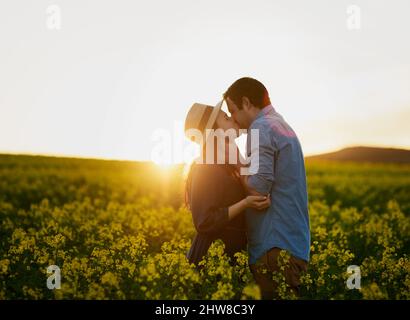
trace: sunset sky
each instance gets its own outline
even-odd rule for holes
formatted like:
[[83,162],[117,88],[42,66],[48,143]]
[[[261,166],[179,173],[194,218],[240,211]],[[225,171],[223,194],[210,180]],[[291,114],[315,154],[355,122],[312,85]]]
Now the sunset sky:
[[[149,160],[156,142],[153,138],[157,132],[169,132],[173,146],[176,139],[182,139],[182,124],[189,107],[195,102],[215,105],[229,85],[239,77],[250,76],[262,81],[269,91],[272,103],[297,132],[306,156],[354,145],[387,146],[410,148],[410,42],[408,38],[410,27],[410,4],[408,0],[328,1],[263,1],[213,0],[201,1],[175,0],[171,1],[3,0],[0,4],[0,152],[47,154],[102,158]],[[48,5],[57,5],[61,10],[61,29],[55,30],[47,28]],[[360,8],[361,26],[357,31],[347,28],[348,8],[352,3]],[[173,156],[171,161],[178,162],[180,158]]]

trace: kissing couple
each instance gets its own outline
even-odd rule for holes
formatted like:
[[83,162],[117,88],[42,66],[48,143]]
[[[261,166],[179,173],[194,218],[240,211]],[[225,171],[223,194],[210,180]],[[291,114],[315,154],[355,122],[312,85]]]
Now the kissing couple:
[[[224,242],[226,254],[232,258],[236,252],[247,250],[249,258],[249,267],[261,292],[262,299],[278,298],[277,283],[274,279],[274,272],[283,272],[287,285],[296,296],[300,296],[300,275],[307,270],[310,252],[310,228],[305,168],[302,148],[294,131],[272,105],[267,89],[260,81],[247,77],[236,80],[224,93],[222,101],[214,107],[195,103],[188,112],[185,122],[185,134],[194,129],[202,134],[203,140],[191,139],[200,144],[201,150],[200,161],[192,164],[187,177],[185,191],[186,203],[192,214],[193,223],[197,232],[187,255],[188,261],[197,265],[205,255],[213,241],[220,239]],[[224,153],[215,141],[216,135],[210,135],[211,129],[226,132],[247,130],[246,157],[256,169],[243,174],[244,161],[229,161],[231,155],[225,154],[225,162],[217,161],[219,151]],[[284,271],[280,271],[280,258],[282,250],[286,252],[290,258]],[[251,144],[250,130],[255,130],[258,134],[257,145]],[[231,117],[220,109],[225,100]],[[225,139],[224,151],[230,148],[231,140]]]

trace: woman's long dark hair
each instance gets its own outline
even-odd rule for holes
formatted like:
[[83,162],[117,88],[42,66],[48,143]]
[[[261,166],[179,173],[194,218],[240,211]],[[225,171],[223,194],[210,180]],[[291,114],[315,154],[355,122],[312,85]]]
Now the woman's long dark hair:
[[[185,204],[188,209],[190,209],[191,185],[192,183],[193,170],[194,171],[196,166],[199,166],[194,161],[190,166],[185,183]],[[238,176],[238,174],[234,166],[227,163],[224,167],[227,172],[232,175],[236,177]],[[206,159],[206,145],[204,142],[203,147],[201,154],[202,159]],[[217,144],[215,140],[214,142],[214,163],[216,163],[217,153]],[[215,123],[212,129],[216,130],[218,128],[216,122]],[[216,137],[213,138],[216,139]]]

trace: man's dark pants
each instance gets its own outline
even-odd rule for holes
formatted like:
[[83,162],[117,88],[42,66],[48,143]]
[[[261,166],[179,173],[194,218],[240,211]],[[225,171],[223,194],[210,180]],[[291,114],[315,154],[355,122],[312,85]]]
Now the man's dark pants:
[[[278,284],[273,278],[274,272],[280,273],[280,255],[282,249],[275,247],[266,252],[257,262],[256,264],[251,264],[250,268],[255,280],[261,291],[262,299],[269,299],[278,298],[277,288]],[[302,273],[307,271],[308,264],[306,261],[290,255],[289,261],[284,270],[284,275],[286,283],[289,285],[291,291],[298,297],[300,296],[300,277]]]

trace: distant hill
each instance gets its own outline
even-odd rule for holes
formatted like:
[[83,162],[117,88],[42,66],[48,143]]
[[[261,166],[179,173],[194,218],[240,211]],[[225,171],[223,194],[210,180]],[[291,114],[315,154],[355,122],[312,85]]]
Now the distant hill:
[[391,148],[387,148],[367,147],[360,146],[354,147],[345,148],[341,150],[334,152],[322,154],[306,157],[307,160],[321,160],[342,161],[365,162],[371,162],[394,163],[410,163],[410,150]]

